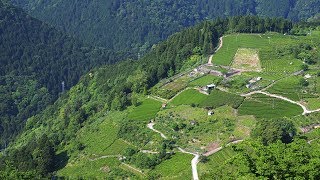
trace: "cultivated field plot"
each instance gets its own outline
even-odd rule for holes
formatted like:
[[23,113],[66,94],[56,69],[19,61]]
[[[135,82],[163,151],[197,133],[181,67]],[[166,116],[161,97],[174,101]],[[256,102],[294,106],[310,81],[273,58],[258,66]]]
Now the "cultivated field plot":
[[213,56],[213,64],[221,65],[225,65],[226,66],[230,65],[233,60],[236,53],[239,48],[253,48],[258,49],[270,46],[268,42],[268,40],[267,36],[263,36],[256,34],[242,34],[238,35],[236,34],[232,34],[234,35],[229,35],[223,38],[223,45],[221,49]]
[[114,171],[119,171],[123,173],[125,173],[129,175],[133,175],[133,174],[118,167],[122,163],[117,159],[119,158],[106,158],[104,159],[100,159],[95,161],[91,161],[88,159],[76,163],[72,165],[68,165],[57,173],[58,175],[66,177],[70,179],[79,179],[79,177],[81,177],[87,179],[104,179],[109,176],[107,175],[110,173]]
[[180,94],[172,100],[171,104],[176,106],[180,105],[184,105],[199,104],[203,102],[208,96],[200,93],[196,90],[192,89],[187,89],[189,90],[186,90]]
[[172,179],[170,180],[177,179],[187,179],[192,176],[191,168],[191,164],[190,163],[193,157],[193,156],[189,154],[185,154],[178,152],[173,156],[173,157],[161,163],[160,165],[156,166],[153,173],[160,175],[161,179]]
[[228,105],[236,109],[237,108],[240,106],[244,99],[243,97],[233,94],[217,90],[213,90],[207,98],[203,101],[200,104],[201,107],[209,107],[216,108],[221,106]]
[[152,93],[155,95],[166,99],[169,99],[173,97],[179,92],[186,88],[187,87],[190,80],[192,80],[192,78],[187,75],[182,75],[184,76],[179,77],[171,82],[164,84],[164,85],[160,83],[156,86],[158,86],[158,89]]
[[128,119],[145,121],[149,120],[155,117],[156,113],[160,110],[161,106],[161,102],[156,101],[152,99],[147,99],[143,101],[142,104],[132,110],[128,115]]
[[[308,88],[302,87],[299,83],[300,79],[303,79],[303,77],[297,76],[293,76],[281,80],[279,81],[271,87],[267,89],[267,91],[274,94],[278,94],[282,96],[286,97],[292,100],[297,101],[303,100],[306,98],[317,98],[320,96],[317,96],[318,92],[317,89],[315,92],[314,88]],[[311,87],[313,82],[314,81],[310,81]],[[309,101],[312,102],[312,101],[313,100]]]
[[261,94],[256,94],[251,97],[246,99],[239,108],[238,111],[240,115],[253,115],[258,118],[272,118],[289,117],[296,116],[302,114],[303,111],[301,107],[295,104],[290,103],[276,98],[272,98]]
[[167,84],[162,87],[163,88],[168,89],[173,91],[178,92],[187,86],[187,84],[190,79],[190,78],[186,76],[183,76],[175,80],[174,81]]
[[204,76],[199,78],[194,80],[195,81],[191,81],[189,84],[189,86],[193,87],[196,86],[200,87],[208,85],[213,83],[216,84],[217,84],[224,78],[220,77],[219,77],[211,75],[206,75]]
[[[274,80],[284,77],[293,73],[300,70],[300,66],[303,64],[301,60],[294,58],[292,54],[281,56],[278,52],[284,47],[297,44],[302,41],[304,41],[303,37],[295,38],[291,36],[284,36],[283,34],[271,33],[266,34],[238,34],[229,35],[223,38],[223,45],[221,49],[213,56],[213,64],[222,65],[226,66],[231,65],[236,56],[238,49],[255,49],[259,52],[258,57],[260,61],[261,72],[270,77]],[[243,66],[246,68],[246,65]]]
[[258,53],[260,52],[256,49],[248,48],[239,48],[237,51],[231,66],[232,68],[239,69],[243,71],[254,71],[259,72],[262,70]]
[[192,105],[192,104],[196,105],[200,107],[207,107],[216,108],[221,106],[228,105],[234,108],[237,108],[242,102],[244,98],[240,96],[233,94],[217,90],[213,90],[210,94],[211,95],[206,95],[202,94],[196,90],[192,89],[190,89],[183,92],[179,95],[173,99],[172,104],[176,106],[181,105]]
[[252,116],[237,116],[235,110],[229,106],[224,106],[214,109],[214,114],[208,117],[208,110],[204,109],[205,108],[192,107],[185,105],[180,106],[160,111],[157,115],[155,128],[161,131],[169,137],[175,137],[178,145],[194,150],[192,151],[204,152],[208,150],[211,144],[222,144],[227,143],[234,139],[244,139],[248,138],[251,130],[255,124],[255,118]]
[[208,176],[209,174],[212,175],[213,171],[215,170],[227,161],[234,157],[236,154],[237,153],[233,151],[231,147],[227,147],[229,148],[225,148],[216,153],[208,157],[209,161],[207,163],[203,164],[204,163],[199,163],[199,169],[198,167],[200,174],[200,179],[212,179],[212,176]]

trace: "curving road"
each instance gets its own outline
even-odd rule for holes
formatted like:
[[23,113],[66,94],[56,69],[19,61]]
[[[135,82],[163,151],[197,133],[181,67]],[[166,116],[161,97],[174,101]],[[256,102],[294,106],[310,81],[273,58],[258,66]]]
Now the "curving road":
[[[223,37],[220,37],[219,40],[219,45],[215,51],[215,53],[219,50],[220,50],[223,45]],[[214,65],[212,63],[213,54],[211,55],[210,55],[207,65],[210,66]]]
[[[191,164],[192,168],[193,180],[199,180],[197,168],[197,165],[199,161],[200,155],[196,153],[189,152],[179,147],[177,147],[179,151],[186,154],[190,154],[196,156],[192,159]],[[162,138],[167,139],[167,137],[161,132],[155,129],[154,128],[155,123],[153,122],[147,125],[148,128],[155,132],[160,134]]]

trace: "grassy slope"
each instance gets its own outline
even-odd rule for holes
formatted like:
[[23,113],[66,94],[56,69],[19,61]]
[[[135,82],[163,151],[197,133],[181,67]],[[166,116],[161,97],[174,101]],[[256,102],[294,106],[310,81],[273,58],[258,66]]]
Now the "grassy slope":
[[233,107],[238,107],[241,103],[243,100],[243,98],[237,95],[232,94],[225,92],[217,90],[213,90],[210,94],[211,95],[205,95],[200,93],[196,90],[192,89],[190,89],[183,92],[179,95],[173,99],[172,104],[176,106],[184,104],[184,105],[188,105],[195,104],[200,106],[201,107],[211,107],[216,108],[225,105],[229,105]]
[[170,159],[155,167],[155,168],[154,172],[161,175],[162,179],[190,179],[190,177],[192,177],[191,169],[191,165],[190,163],[193,157],[193,156],[189,154],[184,154],[179,152],[176,154]]
[[253,115],[258,118],[271,118],[290,117],[300,115],[303,111],[301,107],[299,106],[285,101],[259,94],[260,95],[255,95],[251,98],[250,99],[246,99],[243,103],[239,108],[239,114],[242,115]]
[[[185,91],[175,98],[170,104],[177,107],[160,111],[161,103],[147,98],[140,106],[131,108],[127,111],[121,112],[113,112],[106,117],[97,120],[96,122],[80,131],[77,139],[86,146],[83,152],[73,152],[73,158],[66,167],[58,172],[58,174],[74,178],[78,176],[103,178],[108,175],[99,168],[108,166],[111,174],[115,171],[122,171],[133,177],[132,171],[123,167],[117,158],[107,158],[94,161],[88,159],[97,157],[101,155],[108,155],[121,154],[126,147],[133,146],[122,140],[117,138],[118,124],[122,119],[129,118],[138,121],[147,121],[155,117],[158,111],[158,115],[173,114],[177,115],[181,118],[189,125],[191,119],[200,122],[200,125],[186,135],[181,139],[186,142],[194,137],[203,141],[202,146],[217,139],[226,140],[232,134],[237,137],[246,138],[248,134],[255,124],[255,118],[248,115],[253,115],[259,118],[270,118],[299,115],[302,111],[300,107],[286,102],[260,95],[255,96],[251,99],[246,99],[239,108],[239,116],[235,115],[232,109],[224,104],[232,105],[242,103],[242,97],[216,90],[209,96],[204,95],[195,90],[191,89]],[[245,73],[245,76],[260,76],[271,81],[287,75],[284,71],[291,72],[296,71],[301,64],[301,62],[295,59],[284,58],[273,60],[268,55],[275,43],[282,45],[289,43],[295,43],[298,41],[281,35],[271,35],[270,46],[268,36],[248,35],[239,35],[237,39],[235,34],[224,38],[224,46],[216,55],[214,59],[221,64],[229,64],[238,48],[240,47],[259,48],[260,56],[264,72],[260,73]],[[170,159],[163,162],[150,172],[161,174],[164,179],[188,179],[192,176],[191,171],[190,162],[193,156],[184,154],[178,153]],[[206,173],[210,173],[212,169],[222,164],[233,156],[234,152],[229,148],[217,153],[209,157],[210,161],[206,164],[199,164],[199,174],[202,179],[206,179]],[[205,76],[189,83],[192,86],[201,86],[216,80],[209,76]],[[208,117],[204,108],[194,108],[190,107],[191,103],[198,104],[202,107],[209,106],[218,107],[215,111],[214,117]],[[286,81],[281,87],[277,83],[273,89],[280,89],[279,92],[288,91],[289,95],[293,88],[287,88],[294,85],[290,81]],[[229,118],[232,123],[232,132],[226,131],[227,127],[224,121],[218,121],[212,124],[207,124],[210,120]],[[167,134],[171,134],[169,127],[164,124],[158,123],[155,127]],[[315,107],[319,101],[312,99],[312,103]],[[304,122],[304,118],[300,116],[293,118],[303,118],[299,121]],[[289,62],[294,62],[292,66],[288,66]],[[212,134],[219,135],[213,138]],[[136,172],[136,176],[142,176]],[[309,124],[315,120],[310,120]],[[158,134],[154,133],[159,139]]]
[[212,155],[208,158],[209,160],[205,164],[201,163],[199,163],[199,170],[200,178],[203,179],[210,179],[210,177],[208,177],[208,174],[212,173],[216,168],[222,165],[228,160],[235,156],[236,153],[233,151],[231,147],[227,148],[226,148]]
[[142,104],[135,108],[134,109],[133,111],[128,114],[128,118],[134,120],[139,120],[143,121],[152,119],[160,109],[162,103],[151,99],[147,99],[143,101]]
[[204,76],[203,76],[195,80],[190,82],[189,85],[190,86],[201,86],[199,87],[205,86],[209,84],[215,83],[216,84],[221,81],[222,78],[220,77],[215,76],[211,75],[206,75]]
[[281,95],[289,98],[293,100],[297,101],[301,100],[305,98],[315,98],[318,96],[307,93],[303,93],[303,90],[309,90],[306,88],[304,88],[299,85],[299,80],[303,78],[302,77],[296,76],[291,76],[293,77],[286,78],[278,82],[270,88],[268,88],[268,92]]

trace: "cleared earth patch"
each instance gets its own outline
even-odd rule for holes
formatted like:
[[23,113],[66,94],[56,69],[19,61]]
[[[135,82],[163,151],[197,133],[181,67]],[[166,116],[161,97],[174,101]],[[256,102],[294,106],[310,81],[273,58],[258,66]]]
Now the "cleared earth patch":
[[235,56],[232,64],[232,68],[241,69],[239,70],[248,71],[255,71],[259,72],[262,70],[258,54],[258,50],[257,49],[245,48],[239,48]]

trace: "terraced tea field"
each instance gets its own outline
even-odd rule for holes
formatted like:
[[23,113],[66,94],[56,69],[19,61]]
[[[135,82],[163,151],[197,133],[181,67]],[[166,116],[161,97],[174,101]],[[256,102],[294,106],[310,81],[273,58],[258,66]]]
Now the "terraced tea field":
[[161,102],[153,100],[154,99],[145,99],[139,106],[135,108],[128,114],[128,118],[134,120],[147,121],[153,118],[160,109],[161,107]]
[[273,118],[290,117],[300,115],[303,111],[301,107],[295,104],[290,103],[276,98],[272,98],[261,94],[257,95],[253,95],[251,98],[247,98],[238,109],[240,115],[253,115],[258,118]]

